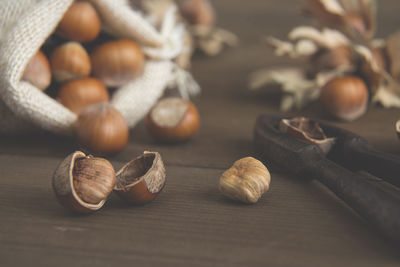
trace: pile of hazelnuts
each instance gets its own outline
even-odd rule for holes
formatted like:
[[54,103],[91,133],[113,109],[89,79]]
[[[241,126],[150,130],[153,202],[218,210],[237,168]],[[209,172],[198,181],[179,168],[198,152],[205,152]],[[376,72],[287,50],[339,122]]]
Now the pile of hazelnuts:
[[[76,1],[70,6],[57,26],[55,32],[45,43],[27,65],[22,79],[28,82],[52,96],[63,105],[78,116],[74,129],[75,135],[79,143],[94,153],[103,154],[119,152],[126,146],[129,138],[129,130],[125,119],[120,112],[109,103],[110,95],[114,89],[140,77],[143,72],[146,60],[145,56],[138,43],[129,39],[117,39],[101,32],[102,25],[100,16],[92,4],[85,1]],[[158,139],[170,142],[184,141],[190,138],[198,129],[199,121],[197,110],[190,101],[179,98],[174,98],[159,108],[155,107],[149,113],[146,124],[152,135]],[[190,125],[182,125],[188,115]]]

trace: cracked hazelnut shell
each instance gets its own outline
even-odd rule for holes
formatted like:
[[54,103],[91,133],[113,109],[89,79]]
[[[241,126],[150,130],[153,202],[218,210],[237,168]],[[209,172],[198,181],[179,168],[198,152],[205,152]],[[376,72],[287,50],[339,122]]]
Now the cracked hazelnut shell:
[[52,184],[55,194],[61,205],[70,210],[79,213],[88,213],[96,211],[103,206],[109,194],[111,193],[116,181],[114,169],[110,162],[101,158],[95,158],[91,156],[86,156],[82,151],[76,151],[63,160],[54,173],[52,180]]
[[279,130],[283,133],[296,138],[302,140],[312,143],[316,145],[321,149],[323,153],[327,154],[335,143],[335,138],[331,137],[327,137],[322,129],[317,122],[305,117],[296,117],[291,119],[281,119],[279,126]]
[[155,199],[162,190],[164,188],[166,175],[165,168],[160,154],[156,152],[149,152],[145,151],[145,152],[128,163],[119,170],[116,175],[116,179],[115,192],[124,200],[131,204],[143,205]]

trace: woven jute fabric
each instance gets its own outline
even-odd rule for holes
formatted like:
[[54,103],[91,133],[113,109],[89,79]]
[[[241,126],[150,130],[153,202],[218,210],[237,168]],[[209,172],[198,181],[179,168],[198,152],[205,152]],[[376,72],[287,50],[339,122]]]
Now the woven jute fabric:
[[[27,82],[21,80],[25,68],[29,61],[53,32],[66,11],[73,2],[72,0],[1,0],[0,5],[0,113],[0,133],[11,133],[28,131],[39,128],[58,134],[70,134],[77,116],[58,102]],[[171,60],[178,53],[181,46],[178,44],[180,29],[174,26],[174,22],[168,21],[161,31],[157,31],[138,11],[134,10],[127,0],[90,0],[101,16],[105,30],[118,37],[130,38],[139,42],[148,58],[142,76],[118,88],[110,102],[123,114],[130,128],[135,126],[144,116],[162,94],[173,73],[174,65]]]

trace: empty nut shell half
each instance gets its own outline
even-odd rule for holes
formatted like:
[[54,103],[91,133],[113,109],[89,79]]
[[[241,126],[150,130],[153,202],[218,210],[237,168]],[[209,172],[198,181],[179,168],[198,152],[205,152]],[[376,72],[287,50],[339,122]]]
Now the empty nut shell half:
[[132,204],[139,204],[137,205],[145,204],[153,200],[162,190],[165,184],[166,173],[162,159],[159,153],[155,152],[149,152],[145,151],[142,155],[137,157],[128,163],[116,174],[117,180],[114,191],[124,200]]
[[334,144],[336,139],[332,137],[327,137],[322,129],[317,122],[308,118],[302,117],[296,117],[292,119],[282,119],[280,122],[279,128],[281,132],[294,137],[298,139],[306,141],[312,143],[316,145],[321,149],[323,153],[327,154],[330,150]]
[[[63,160],[56,170],[53,176],[52,183],[53,189],[58,200],[65,208],[78,213],[89,213],[99,210],[104,204],[108,196],[115,185],[115,173],[112,164],[103,158],[95,158],[91,156],[86,156],[82,151],[76,151]],[[78,163],[85,161],[85,163],[79,164]]]
[[268,170],[263,163],[252,157],[245,157],[235,162],[232,167],[223,173],[219,182],[219,191],[224,195],[231,199],[250,204],[256,203],[258,200],[269,188],[271,178]]

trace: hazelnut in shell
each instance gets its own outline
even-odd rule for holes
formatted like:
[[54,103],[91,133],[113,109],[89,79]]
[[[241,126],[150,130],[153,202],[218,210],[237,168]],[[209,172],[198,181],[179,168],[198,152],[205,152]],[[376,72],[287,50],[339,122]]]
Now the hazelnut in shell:
[[138,44],[130,40],[124,39],[107,42],[95,48],[91,55],[91,60],[93,68],[93,75],[102,81],[107,86],[113,87],[120,86],[141,75],[144,68],[145,59],[142,51]]
[[63,160],[61,164],[57,168],[52,179],[52,186],[58,200],[65,208],[78,213],[88,213],[93,212],[101,208],[104,204],[107,198],[112,191],[116,182],[116,178],[114,169],[110,162],[102,158],[97,158],[90,156],[86,156],[82,151],[76,151]]
[[351,121],[356,119],[363,115],[366,112],[368,103],[368,90],[364,81],[357,77],[353,76],[345,76],[341,77],[337,77],[330,80],[321,90],[320,101],[324,107],[330,114],[339,119],[347,121]]
[[58,99],[62,104],[73,112],[79,114],[82,109],[89,105],[98,103],[103,102],[107,102],[109,99],[109,94],[107,88],[97,79],[89,77],[85,77],[69,81],[64,84],[61,88],[58,94]]
[[80,1],[72,4],[64,15],[62,19],[59,23],[57,27],[57,33],[66,38],[73,41],[82,42],[88,42],[93,40],[97,37],[100,32],[101,28],[101,23],[100,18],[97,12],[93,6],[89,2],[85,1]]
[[232,167],[224,172],[221,177],[219,183],[219,191],[224,195],[230,199],[243,202],[243,203],[252,204],[256,203],[259,199],[269,188],[271,178],[268,170],[263,163],[252,157],[245,157],[235,162]]
[[44,53],[39,50],[30,60],[27,65],[23,74],[22,79],[30,83],[35,86],[39,89],[43,91],[50,85],[51,81],[51,73],[50,64],[47,58]]
[[212,27],[214,25],[216,18],[215,12],[209,0],[179,0],[178,5],[182,15],[190,24],[195,25],[199,25],[208,27]]
[[186,141],[192,137],[198,131],[200,124],[200,118],[197,109],[191,101],[176,97],[170,97],[161,100],[150,110],[146,118],[146,127],[149,133],[158,141],[169,143],[174,143]]
[[119,170],[116,175],[117,179],[116,185],[114,189],[119,196],[130,204],[142,205],[148,203],[158,196],[158,195],[162,190],[165,184],[166,173],[162,159],[159,153],[155,152],[149,152],[145,151],[145,152],[128,163]]
[[79,143],[94,153],[105,154],[115,153],[124,149],[129,139],[129,130],[125,119],[119,111],[110,104],[106,102],[91,105],[83,109],[79,114],[74,129],[76,137]]
[[56,48],[53,52],[50,58],[51,67],[53,76],[56,81],[60,82],[64,82],[70,80],[88,76],[91,71],[91,67],[90,58],[86,51],[82,45],[76,42],[68,42]]

